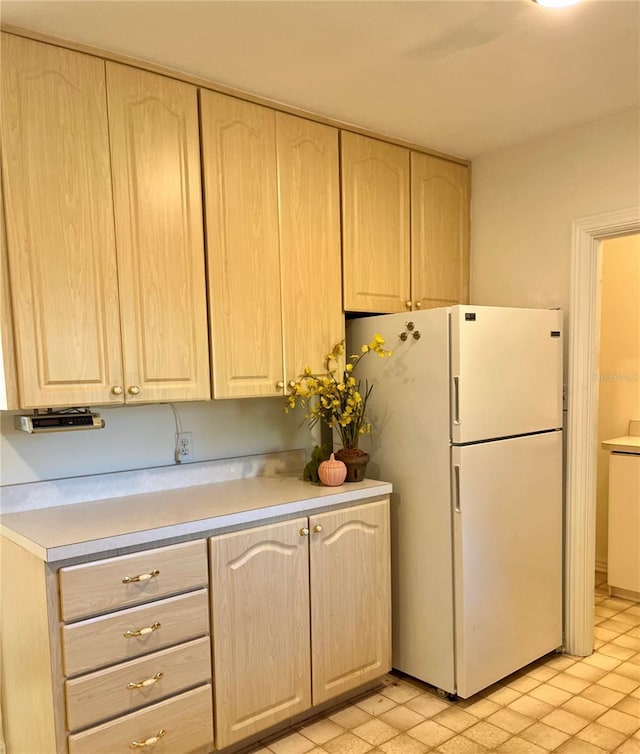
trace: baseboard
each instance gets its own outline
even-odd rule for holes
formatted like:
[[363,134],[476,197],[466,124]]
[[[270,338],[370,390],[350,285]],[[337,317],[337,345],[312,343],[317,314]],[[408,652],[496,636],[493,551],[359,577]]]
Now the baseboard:
[[595,571],[606,574],[608,570],[608,563],[607,559],[600,559],[596,558],[595,563]]

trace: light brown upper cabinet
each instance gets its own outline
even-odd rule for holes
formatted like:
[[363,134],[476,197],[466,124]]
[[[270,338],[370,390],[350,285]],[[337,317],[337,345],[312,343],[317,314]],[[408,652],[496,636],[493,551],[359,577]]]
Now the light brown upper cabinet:
[[339,219],[338,132],[332,128],[214,92],[201,90],[201,125],[210,306],[210,326],[214,392],[216,398],[271,396],[284,393],[287,384],[307,366],[320,370],[322,358],[343,335]]
[[468,168],[463,165],[348,132],[342,132],[343,245],[344,295],[344,311],[389,313],[462,303],[468,301],[469,241],[468,237],[469,209]]
[[416,152],[411,152],[411,299],[413,309],[430,308],[468,302],[469,288],[469,168],[464,165]]
[[410,288],[410,210],[409,187],[410,165],[409,150],[371,138],[343,131],[341,135],[344,302],[345,311],[388,313],[406,311]]
[[9,270],[14,330],[19,405],[24,408],[206,398],[209,394],[203,247],[200,203],[196,88],[111,63],[107,79],[104,60],[11,35],[2,34],[2,163]]

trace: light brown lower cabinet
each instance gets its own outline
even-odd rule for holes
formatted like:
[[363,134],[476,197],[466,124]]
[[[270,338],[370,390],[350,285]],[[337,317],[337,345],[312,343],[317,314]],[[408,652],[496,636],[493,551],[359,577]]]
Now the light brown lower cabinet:
[[390,628],[389,500],[383,500],[212,537],[210,544],[216,747],[224,748],[379,677],[391,668]]

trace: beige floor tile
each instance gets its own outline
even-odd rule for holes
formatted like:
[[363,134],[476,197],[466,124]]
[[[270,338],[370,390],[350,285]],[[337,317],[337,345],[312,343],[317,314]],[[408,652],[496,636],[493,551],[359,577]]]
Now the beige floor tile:
[[604,656],[598,652],[591,655],[581,660],[581,664],[588,664],[611,672],[620,662],[616,657]]
[[617,637],[612,643],[628,648],[632,649],[637,652],[640,651],[640,639],[636,637],[630,635],[630,631],[625,634]]
[[624,662],[615,669],[615,673],[636,680],[640,685],[640,666],[629,662]]
[[398,704],[402,704],[411,699],[423,693],[421,689],[409,683],[400,681],[387,687],[380,693]]
[[570,692],[564,690],[548,684],[543,684],[532,690],[529,695],[535,698],[555,706],[559,706],[570,699],[572,695]]
[[431,694],[423,694],[406,702],[404,706],[422,715],[426,718],[434,715],[442,711],[451,707],[452,703],[443,700]]
[[625,612],[633,614],[640,616],[640,604],[634,604],[632,607],[628,608]]
[[459,708],[463,709],[479,718],[485,718],[492,714],[500,709],[500,705],[488,699],[472,697],[471,698],[458,703]]
[[454,732],[442,725],[430,720],[424,722],[407,731],[408,735],[432,747],[438,746],[450,738],[454,736]]
[[525,676],[522,676],[510,681],[506,684],[508,688],[515,690],[521,693],[528,693],[533,689],[540,685],[540,681],[534,678]]
[[618,637],[620,632],[607,629],[600,626],[596,626],[594,630],[594,634],[595,638],[607,642],[609,642]]
[[576,734],[577,738],[588,742],[594,745],[599,746],[606,751],[611,751],[621,744],[628,736],[623,733],[604,726],[595,721]]
[[640,682],[622,675],[615,673],[609,673],[598,681],[599,685],[619,691],[625,694],[630,693],[640,686]]
[[631,691],[631,696],[635,697],[636,698],[640,698],[640,688],[639,688],[632,692]]
[[565,671],[567,675],[574,676],[588,681],[592,683],[597,681],[599,678],[604,676],[608,671],[604,669],[596,667],[590,664],[583,662],[577,662]]
[[628,610],[617,614],[615,620],[619,622],[634,626],[640,625],[640,614],[632,613]]
[[618,613],[616,612],[618,611],[608,608],[598,605],[594,608],[595,616],[604,618],[605,619],[610,618]]
[[353,733],[368,742],[374,746],[378,746],[383,743],[398,735],[400,731],[377,718],[375,718],[352,730]]
[[314,744],[308,739],[296,732],[293,732],[275,741],[269,743],[267,747],[270,751],[276,754],[307,754],[310,750],[314,748]]
[[553,710],[553,705],[535,698],[529,695],[523,695],[518,699],[511,703],[508,708],[534,719],[539,719]]
[[628,714],[617,710],[609,710],[599,717],[597,721],[599,724],[628,735],[631,735],[640,729],[640,718]]
[[613,631],[619,634],[624,633],[629,630],[629,625],[624,623],[617,620],[617,614],[616,617],[607,620],[599,624],[599,627],[602,628]]
[[535,720],[512,709],[504,708],[485,719],[489,723],[495,725],[512,734],[517,734],[535,722]]
[[606,750],[585,741],[583,741],[573,738],[575,739],[571,739],[554,751],[554,754],[606,754]]
[[536,667],[524,674],[528,677],[531,677],[542,682],[548,681],[552,677],[557,674],[558,670],[554,668],[551,668],[545,665]]
[[484,746],[490,750],[493,750],[502,743],[512,736],[511,734],[500,728],[485,721],[482,721],[467,729],[463,735],[468,738]]
[[541,719],[542,722],[563,732],[573,735],[586,726],[589,721],[579,716],[561,709],[556,709]]
[[377,693],[362,699],[355,703],[355,706],[373,716],[379,715],[393,708],[397,703],[379,693]]
[[352,733],[348,732],[324,744],[324,748],[331,754],[365,754],[365,752],[369,752],[373,749],[372,745]]
[[615,754],[638,754],[638,740],[628,739],[619,747],[615,749]]
[[606,688],[598,684],[594,684],[583,691],[579,696],[606,706],[611,707],[622,699],[624,698],[624,693],[608,688]]
[[545,667],[553,668],[559,671],[562,671],[571,666],[576,660],[574,657],[567,655],[562,655],[560,654],[553,657],[545,662]]
[[516,736],[497,747],[496,751],[500,754],[546,754],[546,750],[539,746],[533,743]]
[[631,696],[627,696],[619,702],[615,704],[614,709],[634,716],[640,719],[640,699]]
[[626,610],[634,606],[634,604],[632,601],[621,598],[615,597],[611,597],[604,601],[603,606],[614,609],[618,612]]
[[599,650],[600,653],[621,661],[625,661],[636,654],[635,650],[612,643],[605,643]]
[[591,700],[579,696],[575,696],[560,707],[562,709],[589,720],[594,720],[607,711],[609,707]]
[[640,626],[639,626],[627,631],[626,634],[627,635],[635,638],[639,638],[640,640]]
[[564,672],[555,676],[549,680],[548,684],[555,687],[574,694],[579,693],[589,686],[593,682],[569,674],[568,672]]
[[391,726],[400,732],[404,732],[410,728],[415,726],[424,721],[425,717],[403,705],[398,705],[391,710],[380,715],[378,719]]
[[480,721],[478,717],[460,708],[450,708],[441,712],[432,719],[438,723],[458,733],[463,731]]
[[330,719],[324,718],[300,728],[298,732],[308,738],[317,745],[321,745],[329,740],[338,736],[345,732],[343,728]]
[[405,734],[402,734],[384,743],[379,748],[387,754],[422,754],[428,751],[429,747],[422,742]]
[[[511,702],[521,696],[521,692],[517,691],[513,688],[508,686],[503,686],[497,685],[486,693],[483,692],[481,696],[503,706],[507,706]],[[540,681],[531,678],[529,679],[539,685]],[[523,678],[528,678],[527,676],[523,676]]]
[[521,737],[534,743],[546,750],[550,751],[555,749],[570,738],[569,734],[540,722],[539,721],[522,732]]
[[346,730],[350,730],[372,719],[370,715],[358,707],[352,706],[348,706],[330,715],[329,719]]
[[630,657],[625,661],[638,665],[640,665],[640,653],[636,653],[632,656]]
[[461,735],[451,739],[432,751],[442,754],[486,754],[491,750],[474,741]]

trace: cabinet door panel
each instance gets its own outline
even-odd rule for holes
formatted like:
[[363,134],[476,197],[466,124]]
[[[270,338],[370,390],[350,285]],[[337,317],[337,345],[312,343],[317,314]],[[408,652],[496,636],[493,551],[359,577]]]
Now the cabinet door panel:
[[213,537],[210,541],[212,580],[212,623],[216,701],[216,747],[222,748],[310,708],[308,537],[299,533],[308,522],[303,518],[296,520]]
[[324,371],[324,357],[336,343],[344,338],[344,319],[342,311],[338,133],[336,129],[282,113],[276,113],[280,234],[280,254],[282,273],[283,324],[285,357],[285,380],[296,379],[308,365],[314,373]]
[[282,379],[282,341],[276,162],[275,111],[212,92],[201,90],[201,129],[206,216],[210,322],[214,393],[215,398],[276,395],[280,389],[275,384]]
[[342,132],[343,254],[344,284],[344,310],[385,313],[406,311],[410,287],[409,182],[409,151],[404,148],[347,132]]
[[106,63],[118,263],[120,285],[125,387],[137,386],[141,390],[135,395],[127,394],[126,402],[137,402],[208,399],[210,389],[198,128],[197,88],[162,76],[113,63]]
[[415,307],[424,308],[447,306],[468,302],[469,290],[469,234],[468,229],[469,207],[469,170],[466,166],[420,153],[411,152],[411,239],[412,299]]
[[2,38],[2,166],[5,185],[5,209],[21,407],[32,407],[121,403],[123,397],[111,394],[111,387],[122,383],[120,332],[105,88],[104,62],[96,58],[3,33]]
[[[389,501],[384,500],[365,505],[312,516],[309,522],[311,532],[310,563],[313,688],[313,703],[318,704],[381,676],[391,669]],[[319,533],[315,530],[318,525],[323,528]]]

